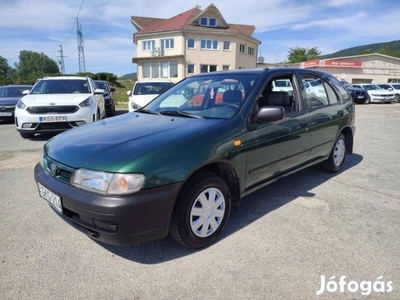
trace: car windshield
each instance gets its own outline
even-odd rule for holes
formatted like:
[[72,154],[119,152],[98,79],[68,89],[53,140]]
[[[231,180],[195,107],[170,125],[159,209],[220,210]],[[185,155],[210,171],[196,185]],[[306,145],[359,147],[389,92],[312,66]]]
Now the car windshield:
[[0,97],[19,97],[24,96],[23,93],[23,91],[28,90],[31,88],[22,86],[18,87],[11,87],[4,86],[6,87],[0,87]]
[[378,86],[373,84],[369,84],[367,85],[363,85],[363,88],[367,90],[380,90],[383,89]]
[[95,81],[97,88],[106,90],[107,91],[108,91],[107,86],[108,85],[104,82],[99,81]]
[[50,80],[42,79],[35,85],[30,94],[59,94],[82,93],[91,93],[89,85],[86,80],[74,79],[54,79]]
[[246,100],[258,76],[257,74],[210,74],[203,76],[195,76],[189,77],[176,84],[166,92],[151,102],[140,111],[149,112],[154,112],[163,114],[173,112],[178,112],[205,118],[229,118],[236,114],[238,110]]
[[171,82],[137,82],[134,89],[133,94],[134,95],[138,95],[161,94],[170,88],[174,84]]
[[391,84],[391,86],[395,89],[400,89],[400,84]]

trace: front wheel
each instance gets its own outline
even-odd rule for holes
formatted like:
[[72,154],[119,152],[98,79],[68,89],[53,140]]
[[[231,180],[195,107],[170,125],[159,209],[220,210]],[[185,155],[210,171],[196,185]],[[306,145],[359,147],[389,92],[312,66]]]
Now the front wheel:
[[30,133],[20,132],[20,136],[25,139],[32,138],[34,137],[34,133]]
[[170,228],[170,235],[178,242],[186,247],[195,249],[204,247],[209,245],[216,241],[227,224],[231,210],[231,197],[229,189],[225,181],[218,176],[212,173],[200,173],[188,181],[185,185],[177,200],[172,217]]
[[336,141],[328,159],[322,163],[323,168],[327,171],[330,172],[338,172],[342,167],[344,163],[346,155],[346,139],[344,134],[340,132],[340,134],[336,140]]

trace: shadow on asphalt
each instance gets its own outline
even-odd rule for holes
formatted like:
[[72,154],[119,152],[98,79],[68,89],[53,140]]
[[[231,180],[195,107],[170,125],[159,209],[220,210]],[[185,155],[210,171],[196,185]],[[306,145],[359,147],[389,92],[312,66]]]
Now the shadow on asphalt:
[[[345,165],[342,171],[338,173],[329,173],[322,171],[319,164],[308,168],[267,186],[242,199],[240,208],[236,211],[232,211],[230,219],[220,240],[224,239],[246,227],[271,212],[289,203],[298,197],[313,197],[316,195],[309,191],[340,174],[356,166],[362,162],[363,158],[360,154],[354,154],[346,157]],[[183,247],[168,236],[165,238],[137,245],[117,246],[106,244],[96,241],[101,246],[118,256],[143,264],[157,264],[195,253],[202,250],[193,250]]]

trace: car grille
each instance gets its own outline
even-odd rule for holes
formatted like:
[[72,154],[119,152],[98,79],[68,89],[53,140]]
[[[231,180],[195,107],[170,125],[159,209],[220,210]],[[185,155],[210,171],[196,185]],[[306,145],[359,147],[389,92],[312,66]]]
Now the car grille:
[[68,166],[58,162],[52,159],[46,155],[43,155],[43,162],[44,170],[53,177],[61,182],[69,184],[74,169]]
[[45,106],[29,107],[28,106],[27,111],[32,114],[38,114],[57,113],[64,114],[73,113],[77,111],[78,111],[79,107],[78,106],[70,105],[68,106]]

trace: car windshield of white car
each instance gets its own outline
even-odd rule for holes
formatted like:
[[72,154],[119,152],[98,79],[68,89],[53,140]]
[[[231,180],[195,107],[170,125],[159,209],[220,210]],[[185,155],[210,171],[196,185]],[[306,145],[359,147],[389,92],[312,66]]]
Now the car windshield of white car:
[[161,94],[170,88],[173,84],[172,82],[138,82],[135,86],[135,88],[133,94],[136,95],[156,95]]
[[58,79],[54,80],[42,80],[37,83],[31,92],[31,94],[72,94],[89,93],[91,92],[89,86],[88,82],[86,80],[72,79]]

